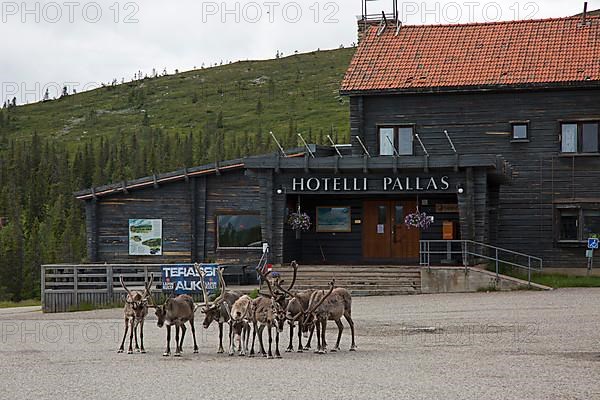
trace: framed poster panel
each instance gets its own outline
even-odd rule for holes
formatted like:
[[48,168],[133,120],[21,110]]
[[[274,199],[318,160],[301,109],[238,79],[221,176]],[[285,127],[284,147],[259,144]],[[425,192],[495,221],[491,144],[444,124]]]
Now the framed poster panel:
[[129,219],[129,255],[142,256],[157,256],[162,255],[162,219]]
[[316,232],[351,232],[351,207],[316,207]]

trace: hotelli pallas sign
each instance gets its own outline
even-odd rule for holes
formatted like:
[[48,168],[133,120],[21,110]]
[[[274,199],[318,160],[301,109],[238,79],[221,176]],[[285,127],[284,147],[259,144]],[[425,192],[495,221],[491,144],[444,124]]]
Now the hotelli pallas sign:
[[433,176],[424,177],[414,176],[397,176],[380,178],[358,177],[292,177],[292,191],[297,192],[357,192],[380,191],[392,192],[415,191],[447,191],[450,187],[448,176],[435,177]]

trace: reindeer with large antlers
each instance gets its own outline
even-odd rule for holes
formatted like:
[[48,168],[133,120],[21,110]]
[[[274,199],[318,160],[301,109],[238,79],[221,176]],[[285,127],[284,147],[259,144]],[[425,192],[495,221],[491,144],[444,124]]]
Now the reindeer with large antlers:
[[205,304],[200,310],[205,316],[203,323],[203,328],[208,329],[213,321],[217,321],[219,328],[219,342],[218,353],[224,353],[223,342],[223,327],[224,323],[228,323],[229,327],[229,355],[233,355],[233,339],[232,324],[230,312],[233,305],[242,295],[238,292],[226,290],[226,285],[223,277],[221,268],[217,268],[221,288],[219,297],[210,303],[205,286],[204,279],[206,275],[205,271],[200,268],[199,264],[195,264],[195,268],[201,278],[200,280],[204,298]]
[[[125,326],[125,331],[118,353],[124,352],[124,343],[130,326],[130,336],[128,354],[133,354],[132,342],[135,336],[135,350],[145,354],[144,343],[144,337],[143,333],[144,321],[148,313],[148,300],[151,299],[151,287],[154,275],[151,275],[150,280],[146,282],[144,291],[130,291],[125,284],[121,274],[120,281],[123,288],[127,293],[125,300],[124,312]],[[140,330],[140,347],[138,344],[138,338],[137,331],[138,325]]]
[[[275,358],[281,358],[279,347],[279,333],[283,331],[285,320],[285,307],[280,302],[286,295],[279,293],[274,293],[270,281],[266,279],[266,275],[261,274],[264,278],[269,290],[269,294],[259,293],[260,297],[256,298],[253,302],[253,326],[254,330],[250,355],[254,355],[254,347],[255,339],[258,334],[261,355],[268,357],[273,359],[272,344],[273,339],[272,334],[272,328],[275,327]],[[268,353],[265,352],[262,334],[266,326],[268,332],[269,346]]]
[[[196,307],[191,296],[187,295],[179,295],[176,297],[169,297],[163,305],[155,305],[154,301],[152,306],[156,308],[155,314],[158,320],[157,324],[160,329],[166,324],[167,328],[167,341],[166,350],[163,356],[170,356],[171,352],[170,348],[171,332],[171,327],[174,325],[176,329],[176,344],[175,357],[180,357],[182,351],[184,339],[186,331],[185,323],[189,322],[192,332],[194,343],[194,353],[198,353],[198,348],[195,331],[194,318]],[[179,334],[181,329],[181,339]]]
[[290,298],[286,306],[286,318],[290,327],[289,344],[285,352],[289,352],[293,351],[293,338],[294,326],[297,321],[298,325],[298,352],[300,353],[306,350],[310,349],[314,329],[314,325],[310,332],[307,342],[305,346],[302,345],[303,326],[302,324],[305,311],[308,310],[310,299],[315,290],[313,289],[304,290],[296,292],[290,292],[290,288],[285,289],[281,286],[284,281],[277,280],[275,286],[281,291],[287,294]]
[[334,288],[334,281],[332,281],[328,292],[321,290],[315,291],[311,297],[308,308],[304,315],[302,326],[305,331],[308,331],[312,326],[316,326],[317,336],[317,353],[327,353],[326,330],[328,320],[334,320],[338,328],[338,335],[335,347],[331,350],[332,352],[339,351],[339,346],[343,330],[343,325],[340,318],[345,317],[351,329],[352,339],[350,351],[356,351],[354,324],[351,315],[351,305],[352,301],[350,293],[345,288]]

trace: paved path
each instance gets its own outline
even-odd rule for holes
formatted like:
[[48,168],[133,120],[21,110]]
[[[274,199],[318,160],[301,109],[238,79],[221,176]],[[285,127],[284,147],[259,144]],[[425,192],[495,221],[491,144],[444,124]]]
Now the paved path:
[[[241,358],[215,354],[216,344],[215,329],[199,330],[200,354],[191,354],[191,342],[186,338],[186,352],[181,359],[162,357],[165,331],[157,328],[153,316],[145,328],[147,354],[116,354],[122,331],[120,310],[105,310],[72,314],[46,315],[39,313],[0,314],[0,383],[2,398],[13,399],[216,399],[576,399],[600,399],[600,289],[563,289],[549,292],[486,293],[359,298],[353,300],[359,352],[349,353],[349,328],[344,330],[342,352],[323,355],[287,353],[279,360]],[[335,338],[335,324],[329,324],[330,344]]]

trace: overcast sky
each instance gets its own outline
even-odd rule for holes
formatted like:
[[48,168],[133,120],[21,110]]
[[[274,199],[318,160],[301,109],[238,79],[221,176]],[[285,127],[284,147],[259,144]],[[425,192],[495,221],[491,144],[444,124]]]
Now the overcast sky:
[[[17,97],[19,103],[40,100],[47,86],[52,94],[65,84],[80,91],[103,82],[130,80],[138,70],[150,74],[153,68],[171,73],[176,69],[183,71],[229,61],[273,58],[278,50],[285,55],[313,50],[338,48],[341,44],[349,47],[356,39],[356,20],[361,11],[361,0],[273,0],[241,1],[165,0],[104,0],[88,1],[62,0],[41,2],[0,0],[1,14],[0,28],[1,46],[0,61],[1,99]],[[491,21],[568,16],[582,12],[584,1],[548,0],[526,1],[510,0],[482,1],[467,0],[445,1],[399,1],[399,11],[404,24],[423,24]],[[392,11],[392,0],[369,1],[369,12]],[[600,9],[600,0],[590,0],[588,9]]]

